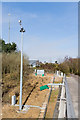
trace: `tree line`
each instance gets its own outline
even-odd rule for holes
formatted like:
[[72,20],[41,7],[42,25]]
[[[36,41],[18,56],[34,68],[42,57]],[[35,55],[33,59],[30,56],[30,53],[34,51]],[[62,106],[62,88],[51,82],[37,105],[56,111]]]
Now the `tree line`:
[[[17,76],[15,77],[20,76],[20,69],[21,57],[20,59],[21,55],[20,51],[17,50],[17,46],[14,42],[10,43],[4,43],[6,42],[2,39],[0,39],[0,53],[2,53],[2,77],[3,77],[7,74],[15,74],[16,72]],[[29,64],[28,57],[24,55],[23,56],[23,73],[29,74],[30,70],[29,68]]]
[[13,42],[11,43],[7,43],[7,45],[4,40],[0,39],[0,52],[10,53],[15,51],[17,48],[16,49],[17,45]]
[[39,69],[44,69],[46,71],[53,72],[51,71],[55,72],[56,70],[63,71],[61,72],[68,74],[66,75],[71,74],[79,75],[80,77],[80,66],[79,68],[80,62],[80,58],[77,58],[65,57],[64,61],[61,63],[56,63],[58,62],[52,63],[48,63],[42,64],[41,62],[40,66],[36,67]]
[[[11,43],[7,43],[7,45],[4,40],[0,39],[0,52],[3,52],[2,59],[2,73],[6,73],[5,74],[10,72],[12,71],[16,71],[18,67],[18,71],[20,67],[20,52],[21,51],[17,52],[17,46],[13,41],[11,45]],[[80,58],[75,58],[67,57],[67,55],[62,63],[57,63],[57,61],[54,63],[48,63],[42,64],[41,62],[39,67],[38,65],[37,68],[42,69],[43,69],[47,72],[56,72],[54,71],[59,70],[63,72],[64,73],[68,74],[72,74],[79,75],[80,77],[80,66],[79,68],[80,62]],[[29,64],[28,59],[25,59],[25,61],[27,64],[25,65],[25,69],[29,67],[27,67]]]

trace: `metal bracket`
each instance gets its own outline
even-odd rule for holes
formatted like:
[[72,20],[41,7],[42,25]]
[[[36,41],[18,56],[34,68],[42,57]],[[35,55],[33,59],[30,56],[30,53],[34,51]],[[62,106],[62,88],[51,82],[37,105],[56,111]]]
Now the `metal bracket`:
[[[24,107],[21,111],[19,110],[16,112],[20,113],[26,113],[29,109],[33,107],[41,109],[45,110],[44,109],[46,108],[42,107],[33,105],[24,105]],[[15,104],[15,106],[20,106],[17,104]]]

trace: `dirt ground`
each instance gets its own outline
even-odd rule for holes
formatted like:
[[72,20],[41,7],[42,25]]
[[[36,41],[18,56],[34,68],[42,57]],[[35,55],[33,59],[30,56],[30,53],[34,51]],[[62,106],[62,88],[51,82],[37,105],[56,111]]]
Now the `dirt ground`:
[[[45,100],[47,93],[48,95],[49,90],[47,89],[42,91],[38,91],[39,87],[43,84],[45,84],[45,85],[51,82],[51,79],[53,79],[53,74],[46,74],[44,77],[40,76],[36,76],[33,74],[31,74],[28,81],[26,81],[23,85],[23,94],[22,99],[23,105],[25,102],[25,105],[33,105],[42,107],[42,105]],[[17,87],[16,87],[8,93],[10,98],[10,103],[7,103],[3,104],[2,109],[2,118],[38,118],[40,111],[40,109],[38,108],[31,108],[27,111],[24,113],[18,112],[20,113],[16,112],[19,110],[19,106],[18,107],[16,106],[12,106],[11,103],[11,96],[14,95],[15,91],[19,90],[19,86]],[[17,104],[19,105],[19,95],[17,98]],[[56,78],[60,81],[61,79],[62,78],[58,79],[60,78]],[[32,88],[33,90],[31,93]],[[30,97],[29,95],[30,92]],[[35,87],[33,86],[35,85]],[[34,87],[34,90],[33,88]]]

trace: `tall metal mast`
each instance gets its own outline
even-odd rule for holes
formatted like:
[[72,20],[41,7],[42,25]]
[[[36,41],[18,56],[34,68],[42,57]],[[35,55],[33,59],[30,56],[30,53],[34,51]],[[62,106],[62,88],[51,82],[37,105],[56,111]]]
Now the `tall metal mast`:
[[11,14],[10,13],[8,14],[9,18],[9,28],[8,39],[8,43],[10,43],[10,16]]

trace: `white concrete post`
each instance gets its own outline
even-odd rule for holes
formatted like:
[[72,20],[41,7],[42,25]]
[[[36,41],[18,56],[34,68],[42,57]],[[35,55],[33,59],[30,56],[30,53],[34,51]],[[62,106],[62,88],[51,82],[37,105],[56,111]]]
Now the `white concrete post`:
[[57,71],[57,76],[59,76],[59,71]]
[[16,96],[14,96],[16,95],[12,96],[12,105],[15,105],[16,103]]
[[63,77],[63,72],[61,72],[61,77]]

